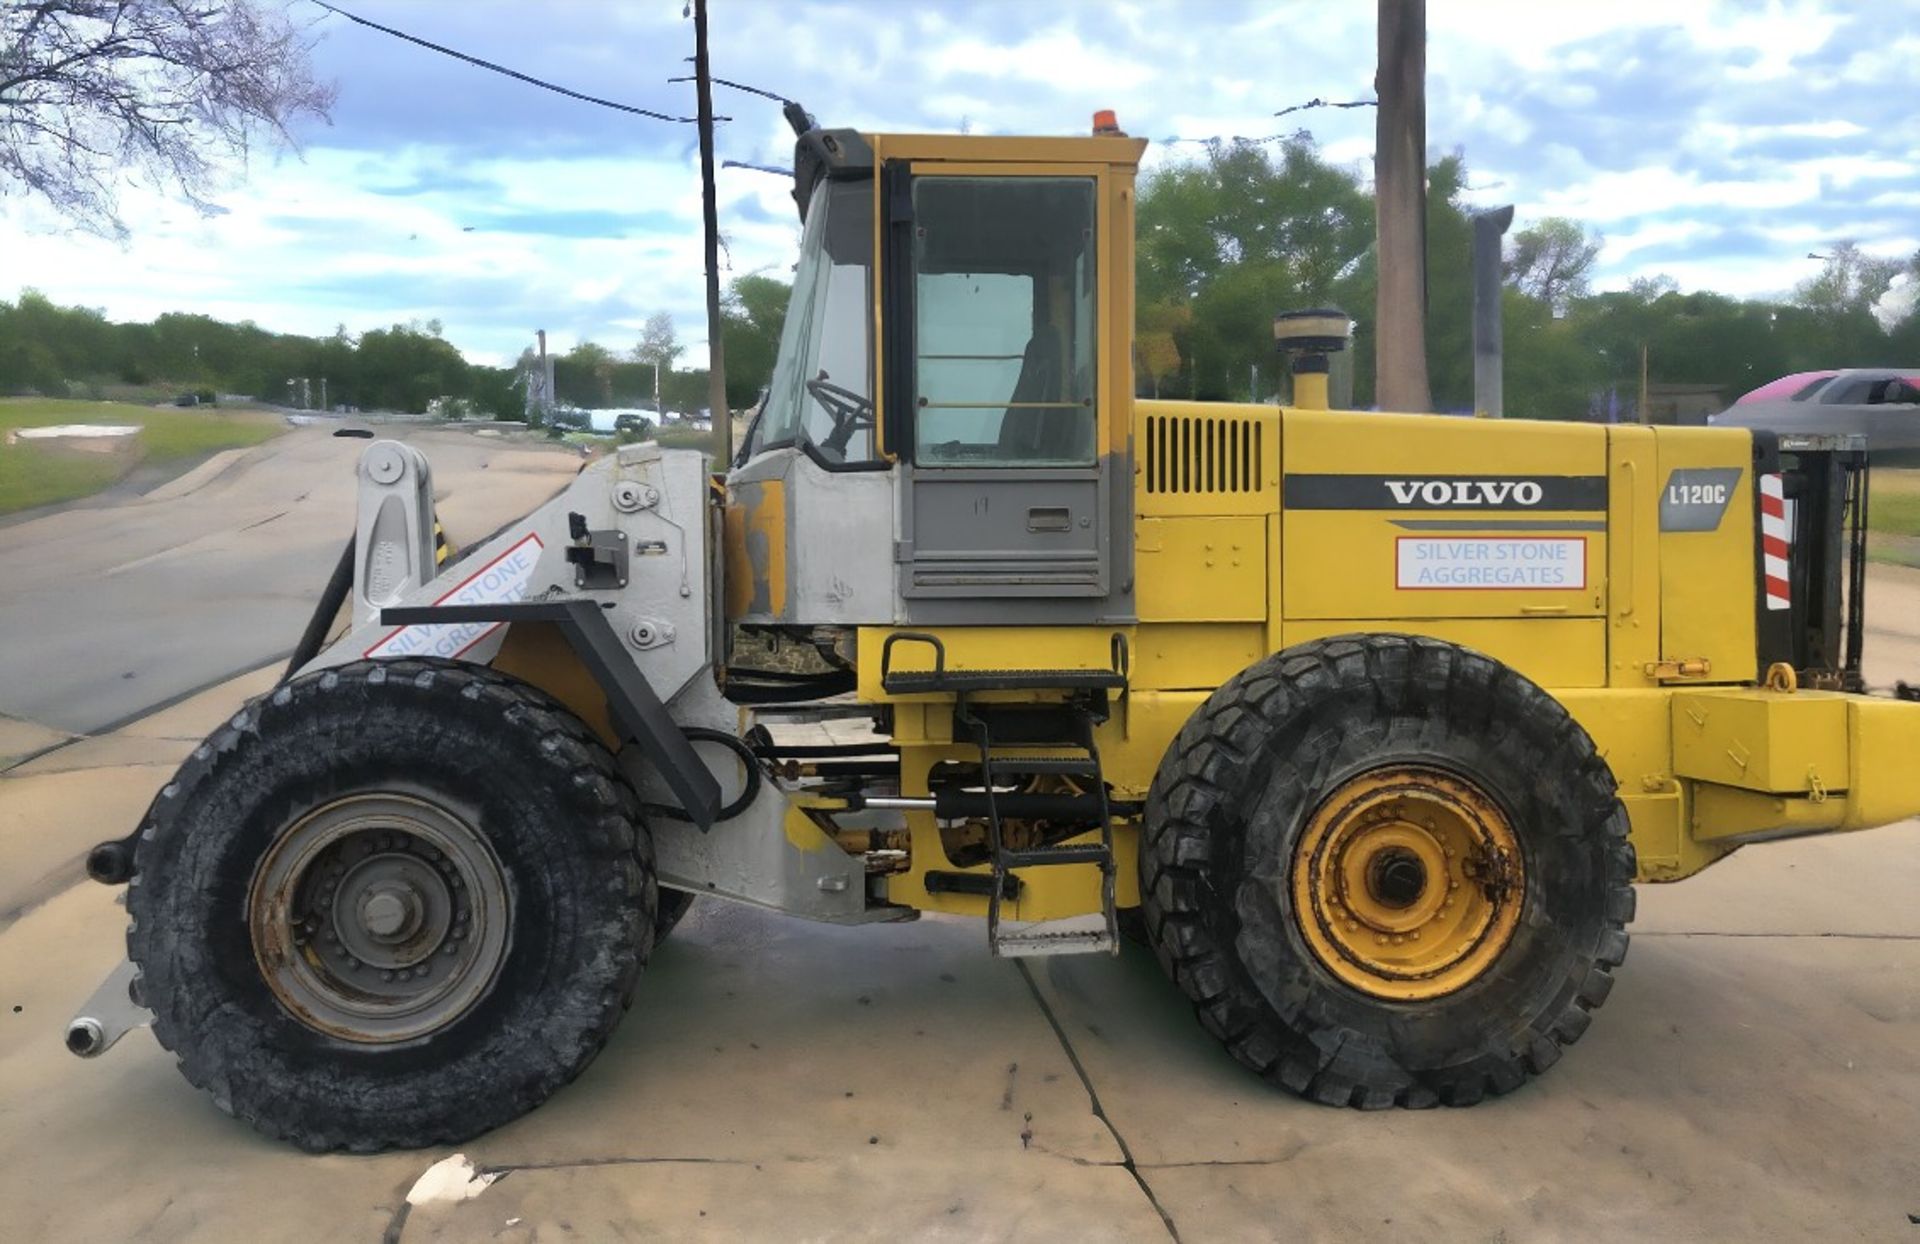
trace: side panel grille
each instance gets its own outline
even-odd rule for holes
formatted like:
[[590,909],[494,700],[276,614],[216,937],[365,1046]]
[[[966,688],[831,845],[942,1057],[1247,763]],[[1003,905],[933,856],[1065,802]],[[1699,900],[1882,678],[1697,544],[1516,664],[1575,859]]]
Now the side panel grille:
[[1269,485],[1263,471],[1265,427],[1258,418],[1201,415],[1148,415],[1145,419],[1145,490],[1148,495],[1259,494]]

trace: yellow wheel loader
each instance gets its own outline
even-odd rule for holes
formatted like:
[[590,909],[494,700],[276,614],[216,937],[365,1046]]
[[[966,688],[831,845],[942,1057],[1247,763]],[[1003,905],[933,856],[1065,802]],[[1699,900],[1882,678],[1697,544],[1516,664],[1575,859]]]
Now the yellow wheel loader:
[[[356,536],[287,679],[214,732],[161,791],[133,835],[95,849],[89,872],[128,889],[128,958],[71,1024],[69,1045],[93,1055],[142,1022],[225,1111],[307,1149],[372,1150],[453,1142],[515,1119],[580,1073],[634,997],[649,952],[695,895],[842,925],[972,915],[996,957],[1118,952],[1128,929],[1146,942],[1211,1033],[1263,1079],[1317,1101],[1358,1107],[1468,1105],[1546,1070],[1584,1031],[1625,957],[1637,882],[1683,879],[1747,843],[1885,824],[1920,812],[1920,706],[1859,695],[1867,468],[1857,445],[1733,430],[1513,422],[1326,410],[1326,355],[1346,344],[1342,315],[1280,316],[1277,344],[1296,357],[1294,407],[1136,400],[1132,359],[1135,174],[1145,143],[1116,133],[1074,139],[880,135],[809,127],[796,146],[801,255],[770,393],[724,475],[693,452],[627,445],[597,460],[540,510],[441,562],[427,461],[407,445],[375,440],[360,458]],[[867,725],[824,745],[794,727],[831,718]],[[352,625],[322,639],[346,597]]]

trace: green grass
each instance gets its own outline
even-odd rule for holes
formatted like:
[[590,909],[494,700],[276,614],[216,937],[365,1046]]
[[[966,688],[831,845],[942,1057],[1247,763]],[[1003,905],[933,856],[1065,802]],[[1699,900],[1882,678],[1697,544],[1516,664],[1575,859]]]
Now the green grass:
[[[282,419],[264,412],[142,406],[112,403],[46,399],[0,399],[0,514],[75,499],[106,488],[140,463],[164,463],[260,443],[284,431]],[[6,430],[68,423],[137,425],[142,428],[130,453],[100,454],[67,450],[27,442],[5,445]]]
[[1871,560],[1909,566],[1920,566],[1920,470],[1876,467],[1872,470],[1870,486],[1868,553]]
[[1920,537],[1920,470],[1895,470],[1879,469],[1872,472],[1868,513],[1870,530],[1883,534]]

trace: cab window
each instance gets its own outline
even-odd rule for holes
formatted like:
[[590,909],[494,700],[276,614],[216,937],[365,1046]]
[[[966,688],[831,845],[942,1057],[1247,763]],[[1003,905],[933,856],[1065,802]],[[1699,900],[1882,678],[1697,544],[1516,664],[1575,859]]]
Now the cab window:
[[770,447],[804,442],[828,465],[869,461],[875,456],[872,390],[872,259],[873,237],[872,181],[835,182],[812,198],[803,230],[800,256],[775,364],[762,411],[744,457]]
[[913,181],[914,457],[918,466],[1091,466],[1096,460],[1096,253],[1094,249],[1095,181],[1087,178],[924,176]]

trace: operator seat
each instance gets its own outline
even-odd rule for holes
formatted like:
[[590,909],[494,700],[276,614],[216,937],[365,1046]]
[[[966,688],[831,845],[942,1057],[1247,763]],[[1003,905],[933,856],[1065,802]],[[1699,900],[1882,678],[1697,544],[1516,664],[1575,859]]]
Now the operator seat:
[[998,434],[998,448],[1002,460],[1083,462],[1088,456],[1092,420],[1079,408],[1037,406],[1032,403],[1066,401],[1060,344],[1057,333],[1043,331],[1033,335],[1025,348],[1021,370]]

